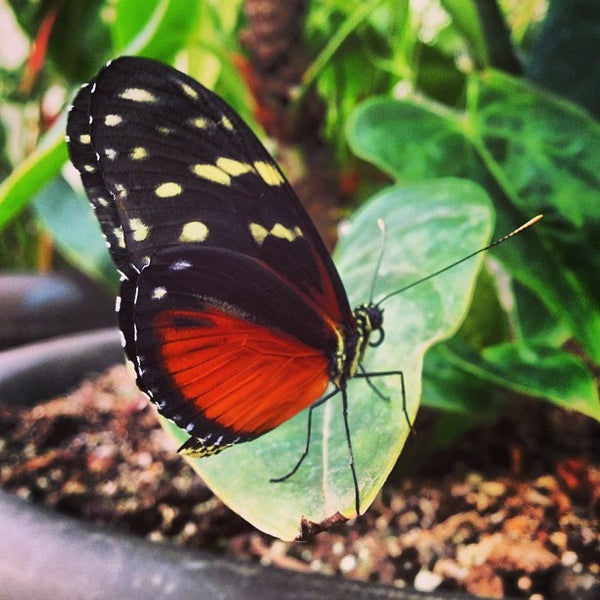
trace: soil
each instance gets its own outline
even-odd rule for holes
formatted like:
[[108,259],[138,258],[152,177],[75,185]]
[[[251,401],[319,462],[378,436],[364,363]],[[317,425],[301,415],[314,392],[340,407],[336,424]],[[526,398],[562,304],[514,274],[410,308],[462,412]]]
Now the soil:
[[310,571],[431,590],[463,591],[492,598],[505,597],[579,599],[600,598],[600,541],[598,531],[600,497],[600,426],[589,418],[536,402],[518,415],[465,435],[451,446],[422,456],[423,440],[434,417],[423,410],[415,426],[418,432],[375,503],[361,518],[318,535],[310,543],[283,543],[255,530],[216,499],[175,450],[172,442],[158,425],[154,413],[123,366],[118,366],[67,396],[22,410],[0,404],[0,486],[16,495],[100,525],[114,527],[159,542],[166,541],[300,571]]

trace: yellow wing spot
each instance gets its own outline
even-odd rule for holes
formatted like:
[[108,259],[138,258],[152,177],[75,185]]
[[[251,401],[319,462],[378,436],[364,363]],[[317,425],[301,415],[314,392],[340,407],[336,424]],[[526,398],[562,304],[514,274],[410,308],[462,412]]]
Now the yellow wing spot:
[[218,168],[230,175],[236,177],[249,172],[253,171],[252,165],[237,160],[224,157],[221,157],[216,160],[216,164]]
[[133,160],[142,160],[148,157],[148,152],[145,147],[140,146],[136,146],[138,147],[133,148],[130,153],[130,158]]
[[227,186],[231,184],[231,177],[217,166],[209,164],[196,164],[191,167],[193,173],[197,176],[215,183]]
[[264,226],[256,223],[249,223],[249,229],[251,234],[256,243],[261,247],[269,232]]
[[120,115],[116,114],[109,114],[105,116],[104,122],[106,126],[116,126],[122,123],[123,121],[122,117]]
[[233,125],[229,119],[229,118],[224,115],[221,118],[221,125],[226,129],[230,131],[233,131],[234,129]]
[[130,100],[136,102],[149,103],[153,103],[157,101],[156,96],[147,90],[140,88],[128,88],[120,94],[121,99]]
[[88,134],[83,134],[79,136],[79,142],[83,144],[90,144],[91,142],[91,136]]
[[292,242],[303,236],[301,229],[297,226],[290,228],[278,223],[275,224],[270,230],[259,224],[255,223],[249,223],[249,229],[251,234],[256,243],[261,247],[265,240],[270,235],[274,236],[274,237]]
[[197,99],[198,97],[198,93],[189,85],[187,83],[181,82],[180,85],[184,93],[188,96],[193,99]]
[[164,126],[157,126],[156,129],[157,132],[163,135],[168,135],[172,133],[172,128]]
[[182,232],[179,238],[180,242],[203,242],[207,239],[209,231],[207,226],[203,223],[199,221],[192,221],[185,224],[182,229]]
[[284,183],[284,179],[281,174],[276,167],[272,164],[267,162],[261,161],[255,161],[253,166],[263,180],[267,185],[274,186],[278,186]]
[[209,120],[204,117],[193,117],[195,118],[189,118],[188,123],[194,127],[201,129],[207,128],[209,126],[210,122]]
[[96,170],[95,166],[91,165],[84,165],[83,169],[84,169],[85,172],[92,173],[96,171]]
[[149,231],[148,227],[141,219],[137,218],[133,218],[129,220],[129,225],[133,234],[133,239],[138,242],[144,241],[148,237]]
[[155,195],[161,198],[165,198],[177,196],[182,193],[183,189],[181,185],[174,182],[167,182],[162,184],[161,184],[155,188]]
[[97,203],[98,204],[104,207],[110,206],[109,205],[109,203],[104,197],[100,196],[95,199]]
[[293,228],[288,228],[277,222],[271,229],[270,234],[278,238],[286,240],[293,243],[297,238],[302,237],[302,232],[298,226],[296,226]]

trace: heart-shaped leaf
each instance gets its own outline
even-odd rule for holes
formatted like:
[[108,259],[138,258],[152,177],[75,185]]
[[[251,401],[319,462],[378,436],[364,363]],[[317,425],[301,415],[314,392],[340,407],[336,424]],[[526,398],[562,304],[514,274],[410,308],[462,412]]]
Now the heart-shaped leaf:
[[[315,410],[309,454],[297,472],[285,482],[274,483],[269,480],[287,474],[298,461],[307,440],[307,413],[303,412],[273,431],[250,443],[241,444],[212,457],[190,460],[192,465],[217,495],[235,511],[261,530],[286,540],[297,538],[302,520],[318,523],[327,522],[339,512],[349,518],[355,516],[355,499],[340,394]],[[473,251],[485,244],[492,228],[490,203],[483,189],[466,181],[448,179],[432,183],[389,189],[379,194],[352,217],[334,255],[352,303],[367,302],[383,239],[376,221],[384,219],[386,231],[384,258],[376,280],[375,301]],[[368,348],[363,364],[367,373],[402,370],[406,384],[406,406],[410,419],[414,419],[419,403],[423,355],[430,345],[454,333],[467,308],[478,265],[478,260],[471,260],[384,302],[385,341],[376,348]],[[395,463],[409,432],[409,426],[403,412],[400,376],[376,377],[370,379],[389,400],[384,400],[362,379],[353,380],[348,384],[349,423],[360,493],[360,506],[363,513],[371,504]],[[186,438],[185,433],[169,421],[162,420],[179,442]]]

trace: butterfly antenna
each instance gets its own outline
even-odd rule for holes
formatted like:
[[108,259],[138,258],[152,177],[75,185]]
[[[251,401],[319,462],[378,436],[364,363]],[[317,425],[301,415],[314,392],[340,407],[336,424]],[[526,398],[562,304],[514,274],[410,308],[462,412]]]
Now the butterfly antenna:
[[492,242],[488,245],[440,269],[420,279],[419,279],[404,287],[388,294],[378,301],[377,306],[381,305],[385,301],[394,296],[424,282],[435,277],[481,253],[489,250],[508,240],[532,226],[541,220],[544,216],[540,214],[531,219],[516,229],[502,237]]
[[376,283],[383,258],[386,239],[386,229],[384,220],[381,218],[377,218],[377,224],[381,232],[381,245],[379,254],[372,280],[370,288],[369,300],[369,304],[372,304],[375,292]]

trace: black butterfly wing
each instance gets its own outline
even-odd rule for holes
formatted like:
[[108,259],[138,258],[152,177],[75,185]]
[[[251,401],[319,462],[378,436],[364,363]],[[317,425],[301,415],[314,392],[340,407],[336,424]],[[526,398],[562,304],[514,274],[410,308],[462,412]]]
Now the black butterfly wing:
[[202,456],[263,434],[306,407],[324,392],[346,335],[351,335],[356,327],[340,278],[318,233],[280,170],[248,127],[222,100],[191,79],[169,67],[147,59],[121,58],[107,65],[90,84],[81,89],[70,112],[67,134],[71,159],[79,171],[116,264],[124,277],[121,290],[120,325],[125,337],[125,351],[136,368],[139,386],[152,397],[161,411],[193,436],[190,448]]
[[82,176],[118,268],[127,276],[143,267],[157,248],[199,243],[205,246],[226,248],[259,259],[296,287],[306,298],[322,307],[334,323],[353,323],[344,289],[326,248],[307,214],[278,167],[253,133],[234,111],[217,96],[189,77],[165,65],[148,59],[125,57],[109,63],[75,99],[67,131],[71,159]]

